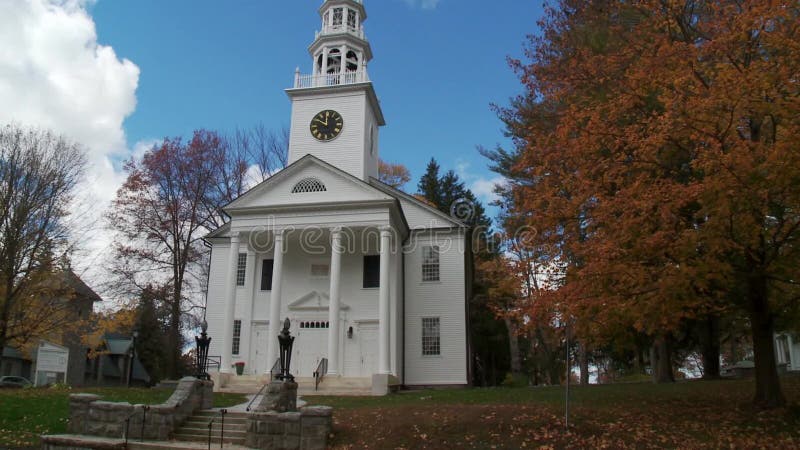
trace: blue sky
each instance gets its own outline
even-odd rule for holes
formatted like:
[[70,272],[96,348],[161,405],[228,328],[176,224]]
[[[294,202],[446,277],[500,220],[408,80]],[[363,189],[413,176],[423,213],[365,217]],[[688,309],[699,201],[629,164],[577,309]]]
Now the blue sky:
[[[166,136],[186,136],[198,128],[225,130],[262,123],[274,129],[289,125],[290,103],[283,90],[291,84],[296,66],[304,73],[312,71],[307,49],[320,25],[317,10],[322,1],[266,1],[244,0],[223,2],[206,0],[100,0],[86,7],[95,24],[98,44],[112,47],[119,59],[128,59],[140,69],[135,110],[122,123],[128,147]],[[388,123],[381,131],[381,156],[386,160],[405,164],[412,172],[413,180],[406,189],[413,190],[430,157],[435,157],[445,169],[457,169],[484,200],[493,177],[475,146],[505,143],[500,122],[490,108],[491,103],[504,104],[521,90],[519,82],[506,63],[507,56],[520,57],[525,36],[537,30],[536,21],[542,16],[541,3],[515,0],[366,0],[368,19],[364,25],[375,55],[369,69]]]

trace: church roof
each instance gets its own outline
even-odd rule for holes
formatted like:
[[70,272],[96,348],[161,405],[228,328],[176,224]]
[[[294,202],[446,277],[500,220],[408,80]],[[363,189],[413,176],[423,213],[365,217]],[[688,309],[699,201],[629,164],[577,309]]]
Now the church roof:
[[465,228],[468,226],[460,221],[444,213],[439,210],[415,197],[396,188],[384,183],[379,180],[374,178],[370,178],[370,185],[371,185],[399,199],[401,198],[421,208],[443,220],[450,223],[455,227],[460,228]]
[[[249,190],[222,209],[229,215],[233,215],[240,211],[245,211],[249,208],[251,203],[260,197],[266,195],[272,187],[293,176],[298,175],[305,167],[317,166],[331,172],[347,182],[351,183],[358,187],[359,191],[368,195],[363,202],[395,202],[406,229],[409,229],[398,198],[392,192],[367,182],[312,155],[306,155]],[[230,221],[204,237],[207,239],[224,236],[230,229]],[[283,208],[302,205],[286,204],[262,205],[261,208]],[[340,202],[336,201],[328,201],[324,203],[333,205]]]

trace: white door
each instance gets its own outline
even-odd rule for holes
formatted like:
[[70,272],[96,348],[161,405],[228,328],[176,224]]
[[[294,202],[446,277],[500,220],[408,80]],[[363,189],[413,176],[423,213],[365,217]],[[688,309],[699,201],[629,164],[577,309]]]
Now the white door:
[[293,346],[293,355],[291,365],[291,373],[297,377],[312,377],[321,359],[326,356],[328,334],[327,321],[321,320],[316,321],[301,321],[301,327],[297,328],[297,334]]
[[377,372],[377,359],[378,337],[378,327],[377,323],[363,323],[358,325],[358,338],[360,354],[360,377],[370,377]]
[[267,360],[267,351],[269,332],[269,325],[265,324],[257,324],[252,327],[251,348],[253,353],[250,358],[252,366],[254,369],[254,374],[264,374],[271,368],[269,363]]

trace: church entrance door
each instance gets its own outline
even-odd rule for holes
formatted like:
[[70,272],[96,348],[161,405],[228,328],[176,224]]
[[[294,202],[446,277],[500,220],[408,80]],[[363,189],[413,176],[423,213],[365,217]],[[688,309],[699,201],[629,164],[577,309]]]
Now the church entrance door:
[[269,324],[259,323],[254,325],[253,328],[251,348],[253,353],[250,358],[252,365],[255,374],[265,374],[271,367],[270,363],[267,360],[267,351],[269,331]]
[[292,367],[297,369],[292,370],[293,374],[298,377],[312,377],[321,359],[326,356],[327,350],[328,329],[329,323],[325,320],[308,321],[302,320],[298,329],[297,336],[293,346],[293,352]]
[[370,377],[377,372],[377,358],[378,336],[378,323],[361,323],[358,327],[360,358],[360,377]]

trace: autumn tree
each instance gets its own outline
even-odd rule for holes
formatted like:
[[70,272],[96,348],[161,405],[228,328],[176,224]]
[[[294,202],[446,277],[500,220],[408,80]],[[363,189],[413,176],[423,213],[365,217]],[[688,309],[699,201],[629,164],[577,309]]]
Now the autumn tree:
[[286,148],[280,135],[269,133],[262,126],[249,130],[239,130],[228,136],[212,131],[198,130],[187,143],[180,138],[166,138],[140,158],[126,162],[127,179],[118,192],[109,215],[109,223],[118,236],[114,249],[116,257],[112,270],[115,287],[127,298],[152,298],[154,286],[169,286],[169,295],[161,296],[167,312],[165,328],[168,357],[163,372],[164,376],[178,377],[182,368],[181,354],[184,338],[182,331],[191,321],[190,312],[202,306],[202,293],[205,289],[208,250],[202,243],[203,236],[226,223],[226,218],[221,208],[272,173],[283,167]]
[[774,359],[773,334],[776,316],[796,302],[800,191],[800,164],[796,136],[800,127],[796,81],[800,68],[797,4],[786,2],[628,2],[565,0],[547,11],[542,36],[532,38],[527,62],[513,61],[527,92],[510,107],[520,155],[516,168],[527,180],[513,189],[514,201],[530,225],[540,230],[538,243],[551,245],[570,263],[559,298],[587,331],[631,327],[653,337],[658,347],[668,349],[673,333],[689,321],[736,309],[748,316],[756,363],[756,403],[770,408],[784,404]]
[[383,160],[379,160],[378,165],[378,179],[382,182],[396,189],[400,189],[411,180],[411,175],[408,169],[404,165],[397,163],[390,163]]
[[70,325],[74,319],[70,312],[71,287],[60,274],[69,269],[68,256],[72,245],[67,224],[76,188],[84,172],[86,161],[80,146],[50,132],[13,126],[0,127],[0,355],[7,345],[22,345],[34,338],[45,336]]

